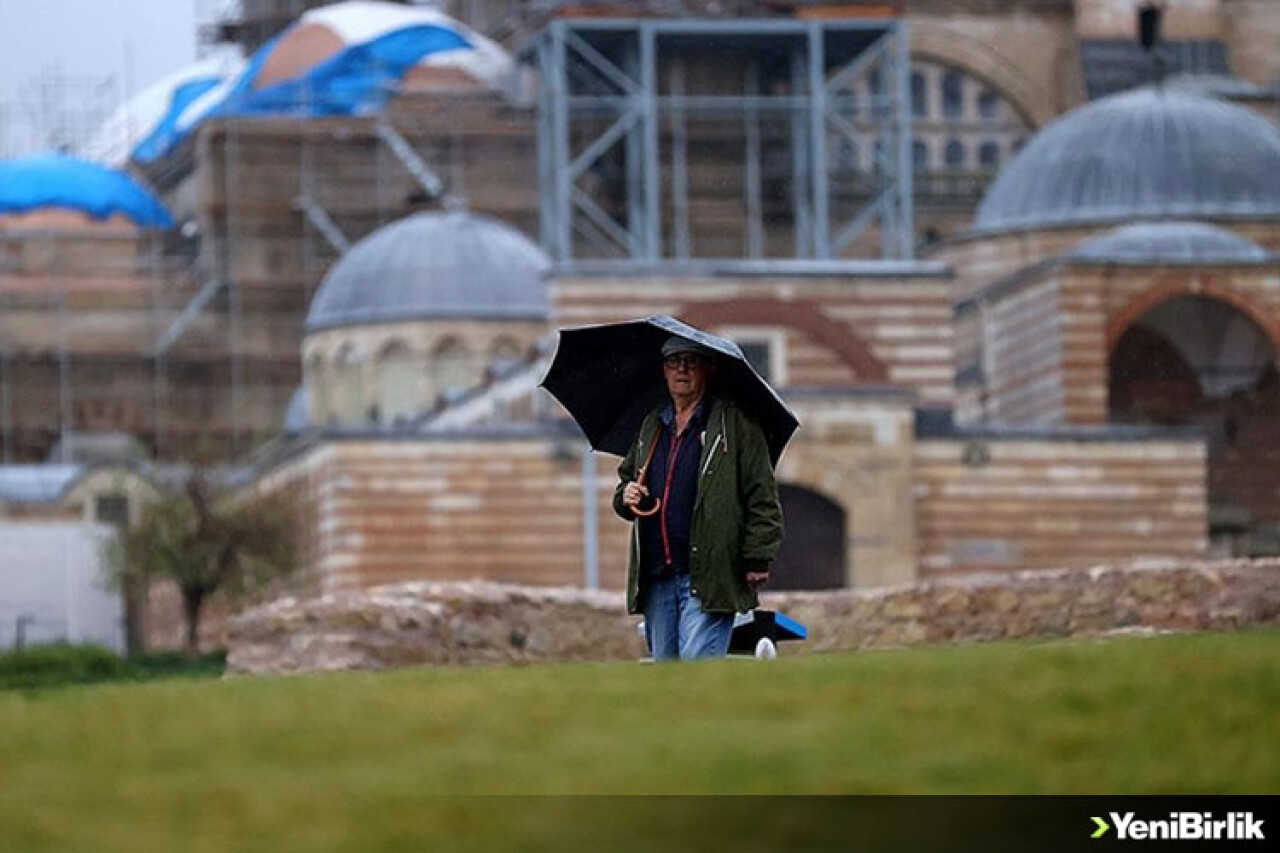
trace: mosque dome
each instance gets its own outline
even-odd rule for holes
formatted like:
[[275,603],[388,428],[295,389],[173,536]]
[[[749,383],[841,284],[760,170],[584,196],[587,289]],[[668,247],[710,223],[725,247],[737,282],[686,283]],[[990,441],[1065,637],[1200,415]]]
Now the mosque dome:
[[22,216],[49,211],[68,211],[96,221],[106,221],[118,217],[144,228],[166,229],[173,226],[172,217],[158,198],[126,172],[58,153],[48,153],[17,158],[0,162],[0,216]]
[[1280,217],[1280,131],[1262,117],[1242,107],[1175,88],[1147,87],[1104,98],[1069,112],[1036,135],[994,181],[974,219],[974,232],[994,232],[1150,218],[1204,219]]
[[1244,236],[1224,228],[1204,223],[1172,221],[1168,222],[1146,222],[1123,226],[1086,241],[1068,253],[1071,259],[1091,263],[1204,265],[1265,263],[1273,258],[1268,252]]
[[547,277],[551,263],[543,252],[517,230],[491,218],[467,212],[456,211],[440,213],[419,213],[381,228],[353,246],[330,270],[313,300],[306,322],[306,332],[379,323],[419,320],[546,320],[548,313]]

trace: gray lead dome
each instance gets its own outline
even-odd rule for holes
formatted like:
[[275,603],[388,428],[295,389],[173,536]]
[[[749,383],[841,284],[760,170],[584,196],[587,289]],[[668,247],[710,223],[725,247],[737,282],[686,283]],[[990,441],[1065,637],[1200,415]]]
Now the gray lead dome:
[[350,248],[328,273],[312,302],[306,322],[307,331],[398,321],[442,319],[546,319],[548,315],[547,277],[551,265],[543,252],[520,232],[496,220],[467,212],[421,213],[382,227]]
[[1179,90],[1144,88],[1105,98],[1070,112],[1041,131],[999,175],[984,200],[973,223],[975,232],[989,232],[1148,218],[1260,218],[1280,215],[1280,132],[1265,119],[1241,107]]

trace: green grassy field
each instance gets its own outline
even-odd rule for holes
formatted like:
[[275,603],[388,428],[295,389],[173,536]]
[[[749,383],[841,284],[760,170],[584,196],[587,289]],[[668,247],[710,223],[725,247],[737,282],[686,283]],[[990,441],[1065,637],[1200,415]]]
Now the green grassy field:
[[[498,829],[461,798],[446,808],[422,808],[432,794],[940,793],[1280,793],[1280,630],[1235,634],[937,648],[663,666],[625,664],[431,670],[96,686],[0,695],[0,849],[167,850],[418,849],[407,841],[442,834],[480,846]],[[531,809],[519,820],[564,826],[581,808],[570,798]],[[482,813],[503,812],[500,800],[487,800]]]

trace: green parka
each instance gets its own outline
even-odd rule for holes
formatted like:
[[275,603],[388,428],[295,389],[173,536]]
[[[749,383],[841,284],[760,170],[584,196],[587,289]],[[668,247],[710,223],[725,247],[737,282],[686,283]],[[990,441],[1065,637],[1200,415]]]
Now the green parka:
[[[782,515],[766,440],[760,427],[731,401],[713,397],[698,468],[699,474],[691,530],[689,564],[692,588],[707,612],[745,612],[759,605],[755,590],[745,582],[746,571],[765,571],[780,551],[783,534]],[[618,469],[620,480],[612,502],[616,513],[626,521],[636,520],[622,501],[623,489],[632,479],[658,433],[661,405],[647,415],[630,450]],[[632,524],[627,597],[628,613],[642,613],[643,595],[638,525]]]

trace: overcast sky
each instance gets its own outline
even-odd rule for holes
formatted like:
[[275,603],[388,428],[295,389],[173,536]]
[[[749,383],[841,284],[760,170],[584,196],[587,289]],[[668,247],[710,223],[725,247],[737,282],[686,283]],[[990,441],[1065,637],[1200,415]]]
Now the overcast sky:
[[[129,92],[134,92],[193,61],[197,56],[197,21],[218,15],[226,0],[0,0],[0,156],[11,156],[47,147],[47,141],[40,138],[39,117],[44,115],[47,126],[57,114],[70,115],[63,123],[74,136],[119,105]],[[52,81],[60,78],[71,82],[56,91],[52,86],[42,99],[38,80]],[[83,84],[90,80],[107,82],[98,91]]]

